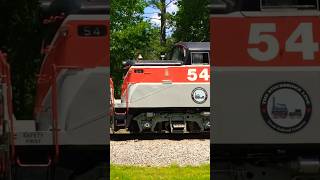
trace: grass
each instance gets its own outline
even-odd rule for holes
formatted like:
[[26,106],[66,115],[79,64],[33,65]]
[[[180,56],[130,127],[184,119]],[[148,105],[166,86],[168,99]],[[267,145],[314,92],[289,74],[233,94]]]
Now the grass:
[[210,164],[206,165],[203,165],[195,167],[190,166],[182,167],[176,165],[172,165],[168,167],[145,167],[131,166],[127,166],[111,165],[110,171],[111,173],[111,180],[210,180]]

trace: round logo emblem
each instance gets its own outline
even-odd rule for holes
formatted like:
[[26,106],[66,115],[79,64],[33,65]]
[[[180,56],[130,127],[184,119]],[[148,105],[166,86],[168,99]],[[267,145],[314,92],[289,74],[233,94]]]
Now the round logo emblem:
[[194,102],[198,104],[202,104],[206,102],[208,97],[207,91],[204,88],[198,87],[196,88],[192,91],[191,96]]
[[304,128],[307,124],[310,118],[312,110],[312,106],[311,101],[306,91],[302,88],[296,84],[289,82],[281,82],[275,84],[265,91],[261,101],[261,112],[263,117],[265,121],[270,127],[279,132],[284,133],[293,133],[299,131]]

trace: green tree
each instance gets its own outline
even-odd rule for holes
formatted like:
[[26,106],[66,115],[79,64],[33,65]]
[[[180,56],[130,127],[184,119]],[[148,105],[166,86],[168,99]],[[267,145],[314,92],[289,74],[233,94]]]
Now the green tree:
[[177,4],[179,9],[174,18],[174,22],[175,30],[173,34],[173,37],[178,41],[209,41],[209,11],[207,7],[209,3],[209,0],[179,0]]

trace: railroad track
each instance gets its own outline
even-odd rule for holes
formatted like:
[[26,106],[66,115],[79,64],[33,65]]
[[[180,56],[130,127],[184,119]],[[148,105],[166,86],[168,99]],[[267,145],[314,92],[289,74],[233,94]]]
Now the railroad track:
[[203,134],[199,133],[178,134],[163,134],[149,133],[146,133],[142,134],[110,134],[110,140],[113,141],[117,141],[136,140],[151,140],[162,139],[175,140],[194,139],[210,139],[210,134],[208,133]]

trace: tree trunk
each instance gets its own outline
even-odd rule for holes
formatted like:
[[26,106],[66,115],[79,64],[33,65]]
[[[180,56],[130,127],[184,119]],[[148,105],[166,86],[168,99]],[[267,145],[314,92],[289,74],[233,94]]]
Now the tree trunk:
[[166,0],[162,0],[160,1],[161,3],[161,10],[160,8],[161,14],[161,23],[160,27],[161,25],[160,30],[160,41],[161,45],[165,45],[166,41]]

